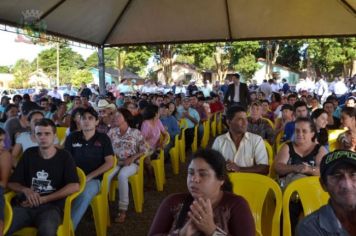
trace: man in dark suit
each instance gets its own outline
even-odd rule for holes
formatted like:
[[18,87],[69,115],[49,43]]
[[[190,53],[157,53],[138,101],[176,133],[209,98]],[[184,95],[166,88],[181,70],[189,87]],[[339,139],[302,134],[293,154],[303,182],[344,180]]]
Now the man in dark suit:
[[246,84],[240,82],[240,76],[237,72],[236,74],[233,74],[231,78],[232,78],[233,83],[229,85],[226,93],[224,97],[224,104],[229,107],[233,105],[240,105],[246,108],[248,108],[247,107],[249,103],[249,92],[248,88]]

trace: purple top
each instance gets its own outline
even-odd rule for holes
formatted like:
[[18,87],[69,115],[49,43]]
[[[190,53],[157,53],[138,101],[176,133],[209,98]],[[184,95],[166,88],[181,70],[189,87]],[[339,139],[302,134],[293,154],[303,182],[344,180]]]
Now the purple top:
[[[247,202],[243,197],[225,191],[224,194],[218,205],[213,209],[214,219],[216,226],[228,235],[235,236],[255,236],[256,231],[253,217]],[[184,202],[189,197],[189,193],[181,193],[168,196],[159,207],[148,234],[150,236],[161,236],[165,235],[174,236],[178,235],[179,229],[176,229],[177,219]],[[196,235],[203,235],[201,232]],[[185,220],[186,222],[188,219],[188,215]]]

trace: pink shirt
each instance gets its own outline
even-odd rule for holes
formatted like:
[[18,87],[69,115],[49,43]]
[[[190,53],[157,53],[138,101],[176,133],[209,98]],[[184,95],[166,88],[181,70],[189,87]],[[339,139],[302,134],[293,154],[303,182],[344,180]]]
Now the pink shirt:
[[159,119],[158,119],[153,123],[149,120],[144,120],[141,126],[141,132],[146,141],[147,141],[152,149],[156,149],[158,146],[159,141],[161,133],[165,133],[165,129],[163,125]]

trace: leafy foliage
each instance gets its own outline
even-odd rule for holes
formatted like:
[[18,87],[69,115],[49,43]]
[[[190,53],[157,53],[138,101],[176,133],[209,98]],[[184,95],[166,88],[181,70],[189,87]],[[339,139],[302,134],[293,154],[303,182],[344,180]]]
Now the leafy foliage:
[[30,62],[24,59],[19,59],[14,66],[13,71],[13,72],[15,79],[12,81],[11,86],[11,87],[16,88],[24,88],[28,87],[28,80],[32,70]]
[[0,73],[10,73],[11,71],[10,67],[8,66],[0,66]]
[[[72,73],[78,70],[85,68],[85,62],[82,57],[79,53],[75,52],[69,47],[65,44],[61,44],[59,50],[59,58],[60,80],[60,85],[71,81],[71,77]],[[39,59],[39,67],[42,68],[45,73],[49,76],[55,78],[57,70],[57,50],[55,46],[51,48],[43,51],[38,55]]]
[[[127,69],[142,76],[144,75],[144,71],[150,57],[152,56],[153,52],[151,48],[144,46],[134,46],[136,47],[131,47],[111,48],[105,49],[104,55],[105,61],[105,66],[108,68]],[[86,68],[98,67],[98,56],[96,52],[88,57],[86,61]]]

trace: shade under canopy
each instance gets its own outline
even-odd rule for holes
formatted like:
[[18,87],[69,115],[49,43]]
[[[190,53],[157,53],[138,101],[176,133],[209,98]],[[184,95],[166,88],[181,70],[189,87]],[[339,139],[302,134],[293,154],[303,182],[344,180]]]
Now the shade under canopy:
[[194,42],[236,40],[281,38],[315,37],[322,36],[356,36],[356,0],[59,0],[0,0],[0,23],[16,26],[20,26],[23,21],[23,14],[40,13],[39,19],[45,23],[47,33],[96,46],[115,46],[141,44]]

